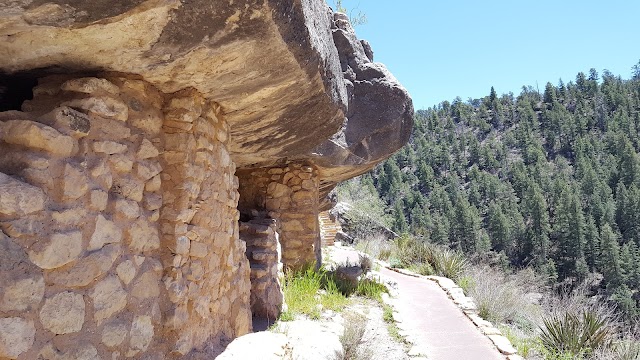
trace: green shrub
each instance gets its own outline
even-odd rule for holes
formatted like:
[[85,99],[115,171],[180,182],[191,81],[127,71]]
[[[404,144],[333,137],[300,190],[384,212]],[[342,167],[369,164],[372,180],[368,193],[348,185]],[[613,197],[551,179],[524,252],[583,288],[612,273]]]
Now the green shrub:
[[383,319],[386,323],[390,323],[394,322],[393,313],[393,308],[390,306],[386,304],[384,304],[383,307]]
[[297,314],[303,314],[308,316],[313,319],[318,319],[322,309],[328,309],[338,311],[342,309],[348,303],[348,299],[343,295],[335,281],[329,276],[325,270],[321,269],[317,271],[312,268],[308,268],[297,271],[292,271],[285,274],[285,278],[283,290],[289,313],[285,318],[292,318]]
[[461,288],[462,288],[465,293],[468,294],[475,284],[474,280],[471,276],[467,275],[464,275],[459,277],[457,281],[457,285]]
[[427,276],[433,275],[437,274],[433,268],[430,263],[420,263],[409,266],[409,270],[410,270],[419,274]]
[[372,299],[378,301],[382,301],[382,293],[388,293],[388,290],[385,285],[379,282],[374,279],[369,279],[367,278],[360,281],[359,282],[355,292],[357,295]]
[[563,315],[553,315],[543,319],[543,324],[539,338],[543,347],[551,353],[562,354],[568,353],[577,357],[590,353],[595,350],[608,346],[612,339],[614,332],[607,319],[596,312],[592,310],[583,310],[581,314],[576,314],[569,311]]

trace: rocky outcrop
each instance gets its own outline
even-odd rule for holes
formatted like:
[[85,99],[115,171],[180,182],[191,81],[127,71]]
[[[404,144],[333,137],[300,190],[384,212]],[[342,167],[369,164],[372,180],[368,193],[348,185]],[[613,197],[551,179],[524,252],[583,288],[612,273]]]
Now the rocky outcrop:
[[[333,13],[322,0],[145,0],[126,1],[18,0],[0,3],[0,301],[0,358],[18,359],[177,358],[209,358],[232,339],[251,331],[251,315],[277,315],[282,305],[277,274],[280,267],[299,267],[320,259],[319,213],[325,195],[337,182],[366,171],[399,148],[408,138],[413,110],[408,94],[380,64],[373,63],[371,47],[358,39],[343,15]],[[240,216],[257,211],[266,215],[269,243],[240,237]]]
[[25,0],[0,3],[0,72],[38,77],[54,73],[95,73],[108,71],[138,75],[166,94],[190,88],[219,103],[230,127],[230,154],[238,168],[271,166],[284,160],[310,159],[318,166],[323,181],[333,183],[364,172],[407,142],[412,123],[413,108],[407,92],[381,64],[372,63],[370,47],[360,42],[343,14],[333,14],[323,0],[214,1],[138,0],[115,5],[107,0],[86,2],[74,0]]

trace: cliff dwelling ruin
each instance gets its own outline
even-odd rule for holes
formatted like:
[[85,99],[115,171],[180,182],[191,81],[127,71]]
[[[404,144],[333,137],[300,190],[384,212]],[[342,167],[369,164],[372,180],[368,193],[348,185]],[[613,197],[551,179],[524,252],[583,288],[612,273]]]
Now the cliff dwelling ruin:
[[331,206],[326,197],[338,182],[364,173],[401,147],[409,138],[414,110],[408,93],[381,64],[375,63],[368,43],[358,40],[345,15],[333,13],[323,0],[209,0],[133,0],[128,2],[61,0],[17,0],[0,3],[0,351],[0,359],[146,359],[197,358],[209,344],[227,341],[252,331],[252,316],[277,317],[283,301],[277,272],[314,263],[321,256],[318,212]]

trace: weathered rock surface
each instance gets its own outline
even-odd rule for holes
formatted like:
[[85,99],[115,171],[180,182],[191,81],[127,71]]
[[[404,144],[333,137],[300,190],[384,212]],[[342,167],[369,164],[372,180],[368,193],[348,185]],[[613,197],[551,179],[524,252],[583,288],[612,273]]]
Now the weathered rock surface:
[[[0,359],[193,358],[252,330],[252,312],[274,318],[283,308],[279,274],[283,266],[302,266],[321,258],[318,213],[324,195],[339,181],[368,170],[407,141],[413,109],[408,94],[381,64],[372,63],[373,53],[367,43],[358,40],[344,16],[333,13],[323,0],[133,0],[128,2],[63,0],[21,0],[0,2],[0,300]],[[252,243],[240,238],[241,212],[263,211],[269,223],[256,225]],[[330,357],[339,355],[337,335],[316,342],[299,345]],[[287,357],[306,358],[306,351],[284,353]]]
[[[412,124],[413,107],[406,91],[382,64],[372,63],[373,54],[368,43],[358,40],[344,15],[333,13],[323,0],[214,1],[138,0],[114,6],[111,1],[42,0],[5,2],[0,5],[0,70],[7,73],[26,73],[36,76],[53,73],[114,71],[139,75],[167,94],[192,87],[221,105],[231,130],[231,155],[238,168],[273,165],[282,159],[311,159],[319,165],[323,180],[333,183],[364,172],[402,146],[407,140]],[[106,96],[74,100],[64,105],[118,120],[126,120],[126,106],[110,97],[119,91],[111,84],[95,78],[90,81],[68,81],[62,90],[90,94],[101,92]],[[66,139],[48,151],[67,152],[72,150],[72,139]],[[45,129],[30,126],[44,140],[52,138]],[[106,151],[120,151],[119,146],[97,145]]]
[[40,319],[44,327],[55,334],[66,334],[80,331],[84,322],[85,312],[85,304],[82,295],[69,292],[63,292],[52,297],[46,300],[40,312]]
[[287,322],[280,322],[274,332],[265,331],[246,335],[238,338],[228,345],[224,352],[218,356],[215,360],[240,359],[252,359],[256,358],[278,360],[335,360],[344,358],[344,351],[340,339],[344,331],[343,324],[344,320],[340,315],[336,315],[335,319],[325,322],[320,322],[303,319]]
[[16,317],[10,318],[0,318],[0,357],[15,359],[21,354],[28,350],[32,345],[34,341],[35,329],[33,321],[31,321]]
[[15,216],[20,216],[32,213],[43,209],[46,198],[44,192],[38,188],[22,182],[0,172],[0,215]]
[[215,358],[217,360],[252,359],[276,360],[291,359],[290,350],[287,337],[283,334],[272,333],[267,331],[249,334],[238,338],[229,344],[224,352]]

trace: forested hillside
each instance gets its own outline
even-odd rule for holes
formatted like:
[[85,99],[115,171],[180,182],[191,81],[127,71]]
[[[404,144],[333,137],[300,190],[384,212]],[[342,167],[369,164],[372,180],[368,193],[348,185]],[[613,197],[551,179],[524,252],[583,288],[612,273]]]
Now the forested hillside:
[[549,276],[550,284],[574,285],[586,278],[601,278],[597,291],[613,300],[628,314],[637,314],[640,297],[640,155],[640,65],[635,65],[632,79],[625,80],[605,70],[600,75],[594,68],[587,74],[579,73],[574,81],[554,85],[548,82],[543,91],[524,86],[519,95],[509,94],[498,96],[493,87],[486,98],[464,101],[458,98],[451,102],[445,101],[432,109],[417,111],[415,128],[410,144],[361,180],[364,185],[373,184],[391,212],[395,231],[414,233],[433,243],[446,244],[462,251],[470,257],[489,259],[504,266],[521,267],[532,266]]

